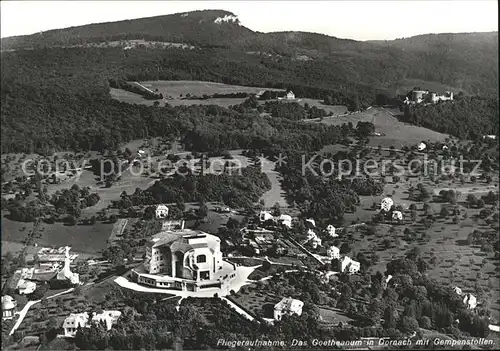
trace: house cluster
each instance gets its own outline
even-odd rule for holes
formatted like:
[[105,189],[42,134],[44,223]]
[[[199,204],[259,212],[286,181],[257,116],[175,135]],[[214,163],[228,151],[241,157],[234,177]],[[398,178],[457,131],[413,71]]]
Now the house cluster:
[[381,212],[385,217],[389,216],[389,217],[393,222],[402,223],[404,218],[403,214],[401,211],[397,210],[394,209],[394,202],[391,197],[386,197],[381,200],[380,209],[381,207]]
[[292,228],[292,217],[289,215],[282,214],[278,216],[273,216],[270,212],[266,211],[261,211],[259,215],[259,219],[261,223],[265,223],[269,221],[271,221],[275,224],[282,225],[288,228]]
[[404,103],[408,105],[412,104],[429,103],[436,103],[440,101],[453,101],[453,92],[448,91],[441,95],[434,92],[430,92],[427,90],[412,90],[406,97]]
[[117,322],[121,315],[121,311],[111,310],[106,310],[101,313],[95,313],[91,316],[86,312],[81,313],[71,314],[64,320],[62,328],[63,328],[65,337],[73,338],[76,335],[78,328],[88,328],[94,323],[103,324],[109,332],[113,325]]
[[241,236],[242,234],[243,243],[250,246],[255,250],[255,254],[259,255],[272,247],[276,242],[274,238],[274,231],[263,228],[257,227],[253,228],[245,227],[240,230]]
[[[360,268],[360,263],[354,260],[347,256],[341,257],[339,248],[331,244],[326,250],[326,258],[328,262],[334,259],[338,260],[338,265],[337,269],[341,272],[348,272],[349,274],[353,274],[359,272]],[[314,219],[306,219],[305,224],[307,231],[307,235],[306,239],[302,243],[302,245],[308,246],[312,248],[312,249],[316,249],[322,245],[322,240],[313,230],[316,226]],[[339,237],[334,226],[330,224],[326,228],[325,233],[330,237]]]

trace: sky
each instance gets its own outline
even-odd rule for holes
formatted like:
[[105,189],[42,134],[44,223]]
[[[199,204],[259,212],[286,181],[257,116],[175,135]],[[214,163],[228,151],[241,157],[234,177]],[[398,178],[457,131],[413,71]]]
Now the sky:
[[265,32],[280,31],[304,31],[321,33],[341,38],[360,40],[387,40],[429,33],[446,33],[498,31],[498,4],[496,0],[433,0],[351,1],[333,0],[329,1],[4,1],[0,1],[1,25],[1,37],[38,33],[43,31],[87,24],[155,16],[204,9],[218,9],[230,11],[236,14],[240,20],[241,24],[255,31]]

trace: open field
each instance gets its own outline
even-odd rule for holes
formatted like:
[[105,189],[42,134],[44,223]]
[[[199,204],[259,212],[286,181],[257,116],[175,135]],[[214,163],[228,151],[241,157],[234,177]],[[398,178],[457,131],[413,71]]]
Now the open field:
[[[34,238],[34,242],[41,246],[71,246],[75,252],[92,253],[97,253],[106,247],[106,242],[111,232],[113,225],[99,222],[92,226],[79,225],[71,226],[67,226],[62,223],[47,224],[42,222],[36,232]],[[2,242],[5,241],[9,243],[5,248],[19,249],[19,244],[26,238],[28,230],[32,228],[32,223],[21,223],[2,218]],[[28,229],[25,231],[16,230],[20,224],[25,225]],[[2,255],[4,252],[4,248],[2,244]]]
[[[264,90],[284,91],[280,89],[257,87],[249,87],[202,81],[148,81],[139,83],[145,87],[152,90],[156,89],[166,97],[171,97],[166,102],[173,106],[198,105],[217,105],[226,107],[233,105],[241,104],[246,98],[218,98],[199,100],[181,99],[187,94],[200,97],[204,95],[239,93],[241,92],[254,93],[258,93]],[[154,105],[155,100],[148,100],[144,98],[139,94],[134,93],[121,89],[111,88],[110,93],[111,97],[122,102],[152,106]],[[335,106],[330,106],[335,112],[339,109]],[[311,99],[310,105],[318,103]],[[157,99],[162,105],[165,103]]]
[[182,95],[184,96],[189,93],[190,95],[201,96],[204,94],[208,95],[212,95],[217,93],[222,94],[236,93],[241,92],[254,93],[258,93],[263,90],[284,91],[281,89],[277,89],[258,87],[250,87],[203,81],[145,81],[140,83],[144,86],[153,90],[157,89],[165,96],[171,96],[174,98],[178,98]]
[[337,117],[326,117],[321,121],[307,122],[310,123],[323,123],[329,125],[341,125],[350,122],[355,125],[359,122],[372,122],[375,126],[375,131],[384,135],[376,136],[370,138],[369,145],[374,146],[382,145],[382,147],[388,147],[393,146],[400,149],[403,145],[415,145],[422,141],[443,141],[450,136],[436,132],[426,128],[414,126],[406,123],[401,122],[387,110],[383,108],[372,108],[368,110],[350,115]]

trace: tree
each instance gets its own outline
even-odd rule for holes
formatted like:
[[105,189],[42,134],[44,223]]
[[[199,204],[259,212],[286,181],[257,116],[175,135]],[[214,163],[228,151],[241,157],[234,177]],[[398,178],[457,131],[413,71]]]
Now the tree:
[[412,317],[407,316],[403,316],[401,320],[399,328],[402,332],[407,333],[412,333],[417,330],[418,330],[419,326],[419,325],[416,319]]
[[475,207],[477,204],[477,199],[475,195],[473,194],[468,194],[466,200],[467,203],[469,207]]

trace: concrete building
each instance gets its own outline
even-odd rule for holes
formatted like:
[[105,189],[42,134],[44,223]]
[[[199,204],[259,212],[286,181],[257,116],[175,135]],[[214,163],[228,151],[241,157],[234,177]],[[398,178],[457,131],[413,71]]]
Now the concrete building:
[[220,239],[216,236],[199,231],[185,229],[181,231],[164,231],[157,234],[146,244],[146,258],[143,265],[133,269],[132,278],[140,284],[148,285],[153,287],[178,290],[195,291],[210,288],[228,288],[231,281],[236,275],[236,265],[223,261],[220,249]]
[[276,321],[280,321],[284,315],[291,315],[295,314],[299,316],[302,314],[302,310],[304,303],[300,300],[289,298],[284,298],[274,306],[274,318]]
[[295,98],[295,96],[293,92],[292,91],[288,91],[290,92],[287,92],[286,97],[285,96],[286,100],[294,100]]
[[108,332],[117,321],[121,315],[120,311],[112,311],[104,311],[98,314],[93,314],[92,319],[87,312],[72,314],[65,319],[63,324],[64,336],[72,338],[75,337],[78,328],[89,328],[92,323],[101,323],[105,325]]
[[360,268],[360,263],[351,259],[350,257],[346,256],[344,256],[340,261],[340,272],[344,273],[343,272],[347,271],[349,274],[353,274],[359,272]]
[[15,299],[8,295],[4,295],[1,299],[2,307],[2,320],[5,320],[12,319],[15,315],[17,311],[17,302]]
[[155,218],[158,219],[164,219],[168,217],[169,209],[166,205],[161,204],[157,206],[155,212]]

